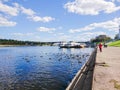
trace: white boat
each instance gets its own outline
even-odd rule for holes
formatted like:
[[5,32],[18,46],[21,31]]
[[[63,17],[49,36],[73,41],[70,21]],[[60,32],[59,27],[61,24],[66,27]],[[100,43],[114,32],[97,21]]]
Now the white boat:
[[84,45],[81,44],[76,42],[61,42],[59,45],[60,48],[84,48]]

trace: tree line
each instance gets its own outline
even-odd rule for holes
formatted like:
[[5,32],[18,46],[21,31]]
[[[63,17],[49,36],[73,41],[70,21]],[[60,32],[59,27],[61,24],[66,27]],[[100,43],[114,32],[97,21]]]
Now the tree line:
[[51,45],[55,42],[41,42],[27,41],[22,41],[18,40],[6,39],[0,39],[0,45],[32,45],[30,46],[34,45],[38,45],[40,46],[47,45]]
[[96,43],[103,42],[107,42],[113,39],[110,39],[112,38],[106,35],[100,35],[95,38],[91,39],[91,42]]

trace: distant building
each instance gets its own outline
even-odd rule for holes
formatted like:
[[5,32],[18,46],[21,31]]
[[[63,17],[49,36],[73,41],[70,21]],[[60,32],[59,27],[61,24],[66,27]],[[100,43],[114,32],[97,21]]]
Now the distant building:
[[120,39],[120,24],[119,27],[118,39]]

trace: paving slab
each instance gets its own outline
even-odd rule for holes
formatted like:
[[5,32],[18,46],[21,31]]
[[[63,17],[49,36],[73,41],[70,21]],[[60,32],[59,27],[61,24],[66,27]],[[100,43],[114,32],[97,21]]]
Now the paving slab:
[[120,47],[106,47],[108,48],[103,48],[103,52],[99,52],[99,49],[97,52],[96,64],[94,69],[93,80],[92,90],[120,90]]

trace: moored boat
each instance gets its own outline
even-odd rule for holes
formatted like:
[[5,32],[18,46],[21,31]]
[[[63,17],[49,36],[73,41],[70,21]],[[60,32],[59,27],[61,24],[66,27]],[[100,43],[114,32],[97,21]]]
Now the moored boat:
[[75,42],[61,42],[59,45],[60,48],[84,48],[85,46],[85,45]]

